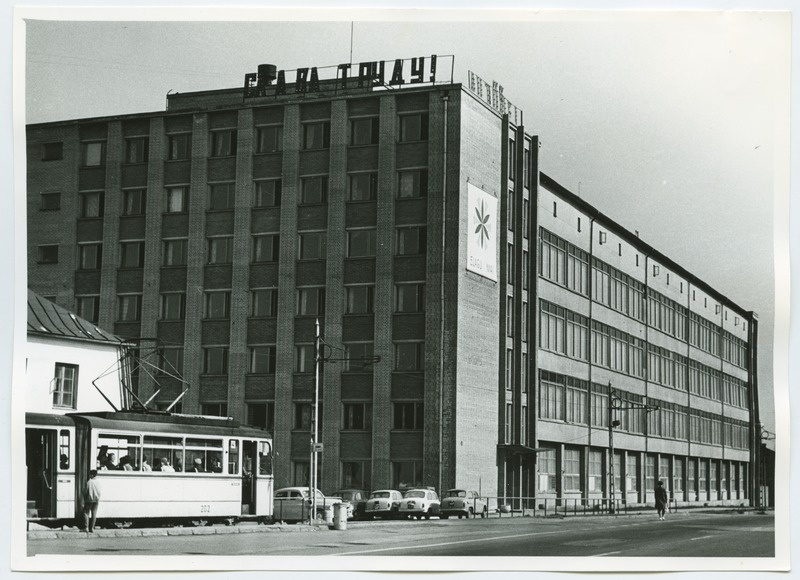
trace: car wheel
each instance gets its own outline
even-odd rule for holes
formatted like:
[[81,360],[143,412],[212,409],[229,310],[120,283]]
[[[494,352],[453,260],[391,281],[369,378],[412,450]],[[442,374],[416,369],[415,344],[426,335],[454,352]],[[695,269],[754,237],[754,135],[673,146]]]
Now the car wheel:
[[488,507],[486,506],[484,506],[484,508],[482,512],[481,513],[481,518],[486,518],[488,515]]
[[470,507],[468,511],[468,518],[470,518],[474,517],[474,511],[472,507]]
[[445,514],[440,514],[440,519],[448,519],[449,517],[449,515]]
[[430,508],[425,512],[424,516],[426,520],[429,520],[431,516],[431,510]]

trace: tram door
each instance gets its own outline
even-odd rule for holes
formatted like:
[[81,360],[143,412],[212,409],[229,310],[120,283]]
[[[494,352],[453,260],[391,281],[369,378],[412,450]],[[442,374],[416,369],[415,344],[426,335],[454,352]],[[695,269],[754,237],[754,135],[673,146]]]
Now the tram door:
[[56,464],[56,430],[26,429],[27,499],[27,517],[56,517],[56,485],[57,481]]
[[242,515],[256,514],[256,485],[255,480],[258,467],[257,458],[257,442],[244,440],[242,443]]

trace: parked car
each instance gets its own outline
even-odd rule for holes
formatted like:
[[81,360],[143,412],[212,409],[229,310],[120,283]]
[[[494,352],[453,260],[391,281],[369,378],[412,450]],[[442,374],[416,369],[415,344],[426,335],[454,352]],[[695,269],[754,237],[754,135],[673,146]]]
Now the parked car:
[[351,505],[348,509],[348,519],[354,519],[359,520],[365,518],[365,510],[368,494],[366,491],[359,489],[343,489],[335,492],[333,495],[341,498],[343,502],[347,502]]
[[488,516],[488,507],[486,501],[476,492],[471,490],[457,489],[448,490],[441,501],[440,514],[440,518],[446,519],[450,516],[467,517],[474,516],[479,514],[482,518]]
[[376,490],[371,493],[365,507],[365,518],[370,519],[375,517],[379,517],[388,519],[397,517],[399,512],[400,504],[403,498],[402,494],[396,490]]
[[404,494],[403,499],[400,504],[399,513],[400,517],[420,518],[430,519],[430,516],[439,516],[440,503],[438,495],[433,489],[427,488],[419,488],[409,490]]
[[[313,503],[307,487],[289,487],[276,490],[273,497],[273,515],[276,521],[302,521],[307,520]],[[334,505],[342,502],[341,498],[335,497],[327,497],[318,490],[314,490],[316,497],[316,520],[326,520],[326,510],[332,510]]]

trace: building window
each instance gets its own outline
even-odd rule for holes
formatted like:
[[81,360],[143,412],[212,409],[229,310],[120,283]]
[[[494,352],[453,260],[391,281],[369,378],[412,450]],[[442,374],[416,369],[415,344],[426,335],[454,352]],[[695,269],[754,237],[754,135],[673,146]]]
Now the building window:
[[565,377],[545,371],[541,371],[540,376],[539,401],[539,418],[544,419],[563,421],[565,416],[564,411]]
[[203,374],[212,375],[225,375],[228,371],[228,347],[218,346],[213,347],[207,347],[203,348],[204,359],[203,360]]
[[505,389],[509,391],[513,389],[514,377],[513,361],[514,353],[513,349],[508,348],[510,349],[506,349],[505,379]]
[[225,319],[230,317],[230,291],[208,291],[205,296],[205,318],[210,319]]
[[40,198],[40,211],[50,211],[59,210],[61,207],[61,192],[47,192],[45,193],[41,193]]
[[[508,158],[508,176],[509,180],[513,181],[516,179],[517,163],[517,158],[516,143],[514,139],[509,139]],[[513,229],[510,225],[509,221],[509,229]]]
[[626,492],[636,492],[639,488],[638,459],[637,454],[628,454],[626,457]]
[[426,234],[427,230],[425,226],[416,226],[412,227],[407,227],[397,228],[396,232],[396,255],[417,255],[424,254],[426,250],[427,237]]
[[99,320],[99,312],[100,296],[78,296],[76,299],[76,308],[78,316],[92,323],[97,324]]
[[312,344],[300,344],[295,346],[295,372],[300,373],[312,373],[315,369],[316,356],[315,353],[315,346]]
[[308,287],[298,289],[297,294],[297,315],[320,316],[324,314],[325,306],[325,287]]
[[223,157],[236,155],[237,151],[237,129],[224,129],[222,130],[216,130],[211,132],[211,157]]
[[357,430],[361,431],[371,429],[371,415],[372,405],[368,402],[360,402],[356,403],[343,403],[342,407],[343,411],[342,424],[342,430]]
[[201,403],[201,414],[205,416],[222,417],[228,417],[227,403],[218,402],[216,403]]
[[185,160],[190,158],[191,154],[191,133],[183,133],[181,134],[168,135],[168,153],[167,151],[168,160]]
[[161,320],[183,320],[185,317],[185,293],[170,292],[172,293],[165,293],[161,295]]
[[360,229],[356,230],[347,230],[347,257],[374,257],[376,254],[376,229]]
[[399,313],[415,313],[424,311],[425,295],[424,290],[425,288],[424,283],[405,283],[395,285],[395,311]]
[[[673,492],[678,493],[683,491],[683,470],[684,462],[683,458],[674,458],[673,471],[672,486]],[[661,474],[666,478],[666,474]]]
[[42,144],[42,152],[41,161],[52,161],[59,160],[63,159],[63,142],[54,142],[50,143],[46,143]]
[[187,264],[188,248],[188,239],[170,239],[163,242],[163,265],[168,266],[183,266]]
[[142,268],[144,264],[144,242],[140,241],[132,241],[130,242],[121,242],[121,259],[120,268]]
[[301,194],[300,203],[304,205],[319,204],[326,203],[328,191],[328,176],[314,176],[301,178]]
[[604,479],[603,470],[603,451],[590,450],[589,453],[588,470],[588,492],[602,492]]
[[37,247],[38,251],[37,262],[41,264],[57,264],[59,260],[59,247],[56,243],[52,245],[41,245]]
[[391,463],[392,477],[392,489],[402,490],[421,487],[423,484],[423,468],[421,460],[406,460],[402,461],[394,461]]
[[511,295],[507,297],[506,314],[506,333],[508,337],[513,337],[514,316],[514,299]]
[[257,317],[273,317],[277,315],[278,297],[278,290],[275,288],[270,288],[266,289],[256,289],[252,291],[252,316]]
[[93,192],[85,192],[80,194],[80,198],[81,210],[80,217],[85,218],[96,218],[103,217],[104,213],[104,192],[95,191]]
[[367,489],[371,489],[370,480],[370,461],[365,460],[361,461],[341,461],[342,471],[342,485],[344,488]]
[[352,286],[345,286],[346,314],[369,314],[373,313],[374,299],[374,285],[354,285]]
[[118,321],[123,322],[135,322],[141,320],[141,314],[142,294],[132,294],[128,295],[118,295]]
[[235,185],[232,181],[228,183],[219,183],[209,184],[209,210],[229,210],[234,208],[235,202]]
[[78,375],[78,366],[76,365],[61,363],[55,363],[55,375],[51,384],[51,388],[53,396],[53,406],[64,408],[75,408],[76,404],[76,400]]
[[183,213],[189,210],[187,204],[188,196],[188,186],[174,186],[166,188],[166,204],[165,213]]
[[317,122],[311,122],[303,124],[303,145],[305,150],[324,149],[330,147],[330,121],[319,121]]
[[80,270],[98,270],[101,268],[102,260],[102,243],[92,243],[90,244],[79,244],[78,248],[79,254],[78,258],[79,262],[78,266]]
[[373,355],[374,345],[372,342],[362,342],[360,343],[344,343],[344,358],[343,371],[348,372],[371,372],[373,367],[374,359]]
[[263,180],[255,181],[254,194],[254,207],[260,208],[265,207],[278,207],[281,203],[281,185],[282,183],[280,179],[272,179],[268,180]]
[[655,492],[656,464],[656,457],[648,454],[645,458],[645,491],[651,493]]
[[255,374],[274,374],[276,367],[276,349],[275,345],[260,345],[250,347],[250,373]]
[[253,236],[254,243],[253,250],[253,261],[257,263],[276,262],[279,260],[280,240],[279,234],[262,234]]
[[378,185],[377,173],[355,173],[349,175],[349,190],[348,201],[366,201],[376,199],[377,193],[377,183]]
[[216,237],[208,239],[208,264],[227,264],[232,262],[233,252],[233,237]]
[[556,449],[551,448],[537,453],[539,476],[539,492],[552,493],[556,491]]
[[260,427],[269,431],[274,431],[275,404],[272,401],[263,403],[247,403],[247,424],[253,426]]
[[184,351],[183,347],[164,347],[160,349],[160,374],[165,375],[174,375],[181,376],[183,372],[183,367]]
[[279,125],[256,127],[256,153],[270,153],[277,152],[282,150],[283,131],[283,127]]
[[97,142],[85,142],[81,144],[81,162],[83,167],[102,166],[105,162],[105,141],[99,141]]
[[379,139],[379,117],[372,117],[370,118],[351,119],[350,123],[351,137],[350,144],[354,146],[363,145],[368,145],[377,144]]
[[327,250],[326,241],[326,232],[306,232],[299,234],[298,253],[298,259],[303,260],[318,260],[325,259]]
[[393,424],[392,428],[398,430],[422,430],[424,425],[424,404],[420,401],[406,401],[402,402],[393,402]]
[[395,344],[395,370],[400,371],[420,371],[424,370],[425,358],[424,342],[401,342]]
[[410,198],[423,197],[427,196],[428,184],[428,174],[427,169],[415,169],[411,170],[398,171],[398,198]]
[[133,216],[144,215],[146,207],[145,203],[146,197],[146,189],[131,189],[123,191],[123,202],[122,215],[127,216]]
[[564,491],[581,491],[581,453],[579,449],[567,449],[564,450]]
[[428,113],[416,113],[412,114],[405,114],[400,116],[400,142],[407,142],[424,141],[428,139]]
[[124,164],[136,164],[145,163],[148,161],[149,153],[149,137],[133,137],[125,140],[125,155]]

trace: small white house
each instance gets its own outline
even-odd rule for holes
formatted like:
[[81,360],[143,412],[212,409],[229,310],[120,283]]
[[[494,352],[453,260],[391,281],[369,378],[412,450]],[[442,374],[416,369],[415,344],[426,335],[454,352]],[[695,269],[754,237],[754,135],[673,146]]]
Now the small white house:
[[124,356],[129,345],[121,338],[103,330],[63,308],[29,290],[28,295],[26,379],[26,411],[30,413],[59,414],[74,412],[112,411],[112,405],[118,409],[126,406],[129,398],[123,387],[123,382],[129,384]]

